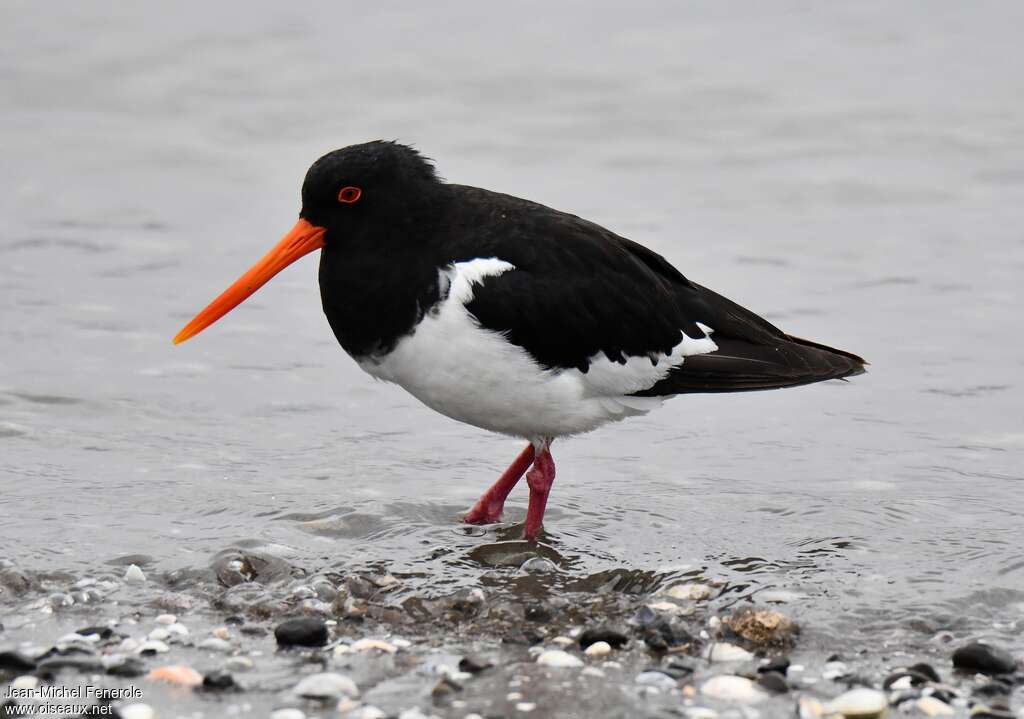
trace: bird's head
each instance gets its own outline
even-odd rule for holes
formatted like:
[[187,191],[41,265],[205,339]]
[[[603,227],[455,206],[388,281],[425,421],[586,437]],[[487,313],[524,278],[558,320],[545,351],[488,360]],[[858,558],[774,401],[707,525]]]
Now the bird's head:
[[269,252],[194,318],[175,336],[174,343],[178,344],[197,334],[234,308],[287,266],[312,251],[358,237],[364,237],[382,222],[393,221],[418,197],[423,197],[425,190],[438,182],[433,165],[412,148],[395,142],[375,141],[346,147],[329,153],[318,159],[308,170],[302,188],[302,207],[298,222]]

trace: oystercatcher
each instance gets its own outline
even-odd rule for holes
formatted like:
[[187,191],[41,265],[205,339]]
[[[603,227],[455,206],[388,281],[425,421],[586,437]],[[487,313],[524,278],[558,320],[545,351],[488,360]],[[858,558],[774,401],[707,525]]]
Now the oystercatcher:
[[676,394],[775,389],[846,377],[864,372],[865,361],[854,354],[790,336],[752,312],[686,278],[662,256],[587,220],[517,197],[441,181],[431,162],[412,148],[395,142],[374,141],[329,152],[309,167],[302,188],[302,206],[297,223],[275,247],[179,332],[173,343],[186,341],[231,310],[294,260],[321,248],[319,279],[323,310],[340,345],[371,376],[400,385],[429,407],[451,418],[499,433],[529,439],[525,449],[463,519],[474,524],[498,522],[507,496],[525,472],[530,491],[524,534],[529,541],[537,538],[555,471],[550,445],[555,438],[587,432],[604,424],[648,411]]

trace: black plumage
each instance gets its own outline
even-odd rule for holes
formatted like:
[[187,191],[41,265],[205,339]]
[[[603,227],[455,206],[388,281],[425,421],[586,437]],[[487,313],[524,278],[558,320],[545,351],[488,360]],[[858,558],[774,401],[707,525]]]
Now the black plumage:
[[[467,306],[483,327],[500,332],[546,368],[588,370],[590,359],[601,352],[613,361],[668,352],[682,340],[682,332],[693,339],[706,336],[698,322],[712,329],[717,352],[690,357],[667,377],[639,395],[737,391],[778,388],[849,376],[863,371],[864,360],[850,353],[791,337],[747,309],[691,281],[657,253],[584,219],[523,199],[478,188],[441,182],[430,164],[409,148],[393,143],[370,143],[329,154],[312,166],[303,189],[303,217],[329,228],[321,260],[320,281],[324,311],[339,342],[355,357],[385,354],[413,330],[424,314],[444,298],[438,272],[458,262],[494,257],[512,263],[516,270],[486,279]],[[339,208],[333,197],[349,176],[358,177],[367,198],[354,208]]]

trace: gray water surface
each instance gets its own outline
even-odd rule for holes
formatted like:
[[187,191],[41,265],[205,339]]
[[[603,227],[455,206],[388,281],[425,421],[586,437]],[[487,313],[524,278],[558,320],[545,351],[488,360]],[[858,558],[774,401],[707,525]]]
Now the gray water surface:
[[791,333],[855,351],[871,361],[870,373],[855,380],[762,394],[682,397],[646,416],[555,445],[558,474],[547,514],[547,543],[564,559],[559,581],[570,583],[610,570],[707,578],[744,591],[781,587],[807,596],[795,609],[811,645],[871,646],[911,625],[994,638],[1019,653],[1024,649],[1024,404],[1021,306],[1024,293],[1024,86],[1021,82],[1021,3],[671,3],[171,4],[7,2],[0,11],[0,137],[4,165],[0,208],[0,554],[26,570],[88,573],[123,555],[144,555],[152,572],[207,567],[219,551],[246,543],[312,572],[374,565],[407,575],[414,590],[439,595],[482,582],[481,547],[514,534],[525,513],[525,486],[512,496],[504,524],[482,535],[462,529],[457,520],[520,449],[519,443],[443,419],[397,388],[370,380],[337,346],[319,308],[314,257],[301,261],[200,337],[173,348],[173,333],[292,226],[307,164],[329,149],[380,137],[415,143],[450,181],[493,188],[585,216],[665,254],[685,275],[765,315]]

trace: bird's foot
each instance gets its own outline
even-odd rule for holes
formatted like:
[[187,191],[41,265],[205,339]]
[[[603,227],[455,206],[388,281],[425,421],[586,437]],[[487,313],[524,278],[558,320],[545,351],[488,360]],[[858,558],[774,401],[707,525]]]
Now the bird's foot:
[[486,492],[469,511],[463,518],[463,522],[467,524],[478,525],[495,523],[501,520],[503,512],[504,501],[496,497],[492,497]]

